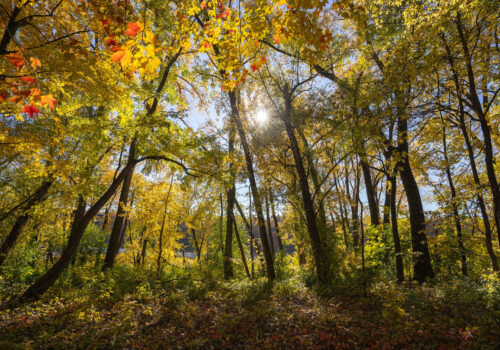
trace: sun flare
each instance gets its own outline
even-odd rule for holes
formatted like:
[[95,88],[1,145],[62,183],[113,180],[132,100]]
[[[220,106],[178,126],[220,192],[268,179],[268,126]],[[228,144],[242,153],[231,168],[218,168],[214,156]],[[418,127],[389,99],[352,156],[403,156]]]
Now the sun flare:
[[255,119],[257,123],[262,124],[268,123],[267,122],[269,118],[267,111],[261,110],[257,112],[256,115]]

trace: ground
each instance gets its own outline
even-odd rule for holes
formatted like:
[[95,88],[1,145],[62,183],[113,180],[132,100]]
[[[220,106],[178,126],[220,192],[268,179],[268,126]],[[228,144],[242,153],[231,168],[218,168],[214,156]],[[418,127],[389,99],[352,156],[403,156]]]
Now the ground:
[[97,349],[312,349],[497,349],[500,342],[500,314],[498,308],[482,297],[468,296],[462,285],[446,290],[433,287],[381,285],[371,289],[367,295],[342,295],[321,297],[295,280],[291,280],[270,285],[262,281],[243,283],[218,283],[208,286],[202,282],[194,283],[188,288],[178,289],[173,285],[168,285],[169,290],[159,292],[148,284],[140,284],[133,295],[128,293],[116,301],[112,288],[101,290],[90,297],[46,297],[43,301],[0,312],[0,349],[61,349],[66,348]]

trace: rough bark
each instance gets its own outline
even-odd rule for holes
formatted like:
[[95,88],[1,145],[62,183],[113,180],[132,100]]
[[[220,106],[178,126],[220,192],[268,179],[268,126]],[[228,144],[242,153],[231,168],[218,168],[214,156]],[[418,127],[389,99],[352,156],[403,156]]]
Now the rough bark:
[[[126,209],[131,184],[133,176],[134,168],[132,169],[125,178],[122,185],[117,212],[110,236],[107,250],[103,266],[103,270],[112,269],[116,256],[120,248],[122,234],[125,226],[126,216]],[[130,143],[128,159],[131,160],[135,159],[136,145],[136,139],[134,138]]]
[[434,274],[427,242],[425,216],[419,188],[410,165],[408,153],[409,152],[408,141],[408,127],[406,118],[400,115],[398,118],[398,148],[400,160],[397,165],[406,195],[409,210],[411,238],[413,258],[414,279],[422,284],[428,278],[433,278]]

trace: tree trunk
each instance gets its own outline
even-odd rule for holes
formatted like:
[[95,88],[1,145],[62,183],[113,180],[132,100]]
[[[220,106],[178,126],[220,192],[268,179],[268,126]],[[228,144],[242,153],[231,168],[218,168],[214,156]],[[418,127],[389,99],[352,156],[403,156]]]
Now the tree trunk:
[[365,184],[366,194],[368,200],[368,204],[370,213],[370,221],[372,226],[378,226],[380,222],[379,216],[379,212],[376,199],[376,195],[371,176],[369,165],[364,154],[363,153],[360,157],[361,166],[363,174]]
[[400,160],[398,166],[400,175],[406,194],[409,209],[410,223],[411,239],[413,254],[414,279],[420,283],[425,282],[426,278],[434,278],[434,273],[431,262],[429,249],[427,244],[425,215],[419,189],[411,168],[408,154],[409,150],[408,143],[408,130],[407,121],[401,114],[398,118],[398,147]]
[[281,234],[280,234],[278,221],[275,210],[274,197],[271,189],[269,189],[269,198],[271,206],[271,211],[273,219],[275,226],[275,230],[277,238],[278,246],[279,251],[283,251],[283,246]]
[[49,288],[51,287],[60,275],[67,267],[76,251],[83,235],[88,225],[95,216],[111,197],[124,180],[128,173],[135,165],[135,161],[130,160],[125,167],[111,184],[106,191],[86,213],[84,199],[80,199],[79,204],[75,218],[81,218],[78,220],[74,220],[72,226],[67,245],[58,261],[41,277],[31,286],[26,291],[21,297],[21,301],[25,301],[37,299]]
[[239,233],[239,232],[236,221],[234,217],[234,213],[232,211],[231,215],[233,218],[233,222],[234,226],[235,234],[240,252],[241,257],[243,265],[244,265],[245,271],[248,278],[251,278],[244,252],[244,250]]
[[467,277],[467,264],[464,245],[463,243],[461,223],[460,221],[458,207],[458,200],[451,172],[449,158],[448,158],[446,138],[446,131],[443,118],[442,120],[443,125],[442,130],[442,134],[443,152],[445,163],[445,170],[451,193],[451,204],[453,213],[453,217],[457,233],[457,237],[461,260],[461,270],[463,275]]
[[249,192],[249,221],[247,221],[244,213],[237,199],[235,197],[235,204],[238,211],[243,221],[248,233],[250,239],[250,243],[251,267],[251,272],[252,280],[254,277],[254,246],[255,238],[252,229],[252,225],[251,220],[252,222],[251,207],[251,197]]
[[[476,188],[476,196],[482,217],[485,231],[485,245],[494,271],[499,271],[497,259],[492,246],[492,230],[483,197],[481,193],[481,185],[477,169],[473,147],[468,133],[465,121],[465,113],[464,102],[460,91],[462,91],[458,74],[455,68],[454,61],[451,51],[442,35],[442,40],[447,53],[447,58],[450,66],[455,87],[455,92],[458,97],[459,111],[458,115],[459,119],[459,125],[463,135],[470,163],[474,181]],[[497,231],[499,234],[499,241],[500,239],[500,227],[497,226]]]
[[220,205],[220,209],[219,228],[220,247],[221,252],[224,254],[223,234],[223,218],[224,214],[223,203],[223,199],[222,192],[220,192],[219,195]]
[[270,248],[273,255],[274,256],[275,254],[275,250],[273,232],[270,219],[269,201],[268,196],[268,192],[266,188],[264,186],[264,196],[266,211],[266,220],[268,231],[268,235],[270,244]]
[[229,166],[229,172],[231,176],[231,187],[227,190],[226,229],[225,243],[224,254],[223,266],[224,274],[224,279],[228,280],[234,277],[234,273],[232,264],[233,254],[232,250],[233,234],[233,215],[235,196],[235,183],[233,166],[234,148],[234,130],[231,124],[231,129],[229,135],[229,140],[228,151],[230,159]]
[[143,266],[145,261],[147,249],[148,239],[146,239],[144,240],[143,241],[141,255],[141,260],[140,265]]
[[164,213],[163,214],[162,223],[159,236],[159,249],[158,253],[157,260],[156,279],[159,279],[160,274],[161,270],[161,264],[163,245],[163,234],[166,220],[166,216],[168,207],[169,199],[173,185],[174,173],[172,173],[171,176],[169,187],[165,201]]
[[[122,185],[122,189],[120,194],[118,208],[112,229],[103,266],[103,271],[107,269],[112,269],[116,256],[120,248],[122,232],[123,232],[125,226],[126,212],[125,208],[127,205],[128,197],[134,170],[134,166],[131,171],[127,175],[124,180]],[[135,159],[136,146],[135,145],[136,141],[134,137],[130,145],[128,159],[131,160]]]
[[255,210],[256,212],[259,230],[266,266],[267,277],[271,280],[274,280],[275,276],[274,264],[273,257],[267,237],[267,231],[265,225],[265,221],[262,206],[262,202],[258,190],[253,167],[253,163],[249,145],[247,139],[239,114],[236,98],[236,93],[234,91],[227,93],[229,94],[232,112],[232,117],[236,125],[244,153],[248,176],[253,197]]
[[339,205],[341,220],[343,235],[346,252],[349,248],[347,233],[347,227],[344,206],[342,198],[340,197],[340,193],[337,180],[334,176],[334,183],[336,190],[339,195]]
[[[491,136],[491,127],[479,98],[477,90],[473,68],[473,59],[469,50],[468,44],[464,33],[460,14],[458,14],[457,22],[456,23],[466,63],[468,78],[468,92],[467,96],[471,102],[472,108],[478,117],[483,136],[483,151],[485,158],[486,171],[489,182],[493,200],[494,219],[497,230],[498,240],[500,245],[500,187],[497,180],[495,168],[496,162],[495,156],[493,152],[493,148]],[[488,104],[488,95],[487,91],[483,91],[483,99],[486,105]]]
[[397,192],[397,182],[395,170],[390,177],[389,175],[387,180],[390,184],[390,214],[392,230],[392,234],[394,243],[395,251],[395,258],[396,272],[398,283],[402,283],[404,280],[404,272],[400,239],[399,235],[398,226],[398,219],[396,198]]
[[324,286],[328,285],[330,275],[329,268],[329,263],[318,229],[316,221],[316,216],[314,210],[314,206],[309,188],[308,180],[302,160],[301,153],[291,122],[292,96],[288,84],[285,84],[284,89],[285,112],[283,118],[287,135],[290,142],[296,169],[299,180],[303,203],[305,211],[307,227],[311,242],[313,254],[317,270],[317,278],[320,286]]
[[14,246],[24,227],[32,215],[30,211],[34,206],[42,201],[53,183],[54,179],[50,176],[46,181],[45,179],[37,190],[36,190],[23,208],[21,214],[17,218],[9,233],[0,248],[0,267],[3,264],[7,256],[10,251]]

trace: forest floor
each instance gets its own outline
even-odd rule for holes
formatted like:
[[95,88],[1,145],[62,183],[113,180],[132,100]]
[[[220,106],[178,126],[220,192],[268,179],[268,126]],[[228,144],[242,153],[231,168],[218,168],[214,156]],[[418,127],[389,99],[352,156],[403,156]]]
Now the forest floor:
[[117,298],[113,296],[113,288],[101,288],[93,294],[86,291],[80,296],[78,292],[57,297],[51,296],[35,303],[0,312],[0,349],[112,349],[317,349],[497,349],[500,342],[500,314],[497,303],[474,294],[462,285],[450,286],[445,291],[434,287],[384,285],[372,288],[367,296],[350,296],[320,297],[294,280],[275,283],[273,287],[263,281],[250,283],[219,283],[210,287],[202,283],[193,283],[190,288],[178,289],[171,285],[169,292],[152,293],[149,283],[141,283],[132,294],[126,294]]

